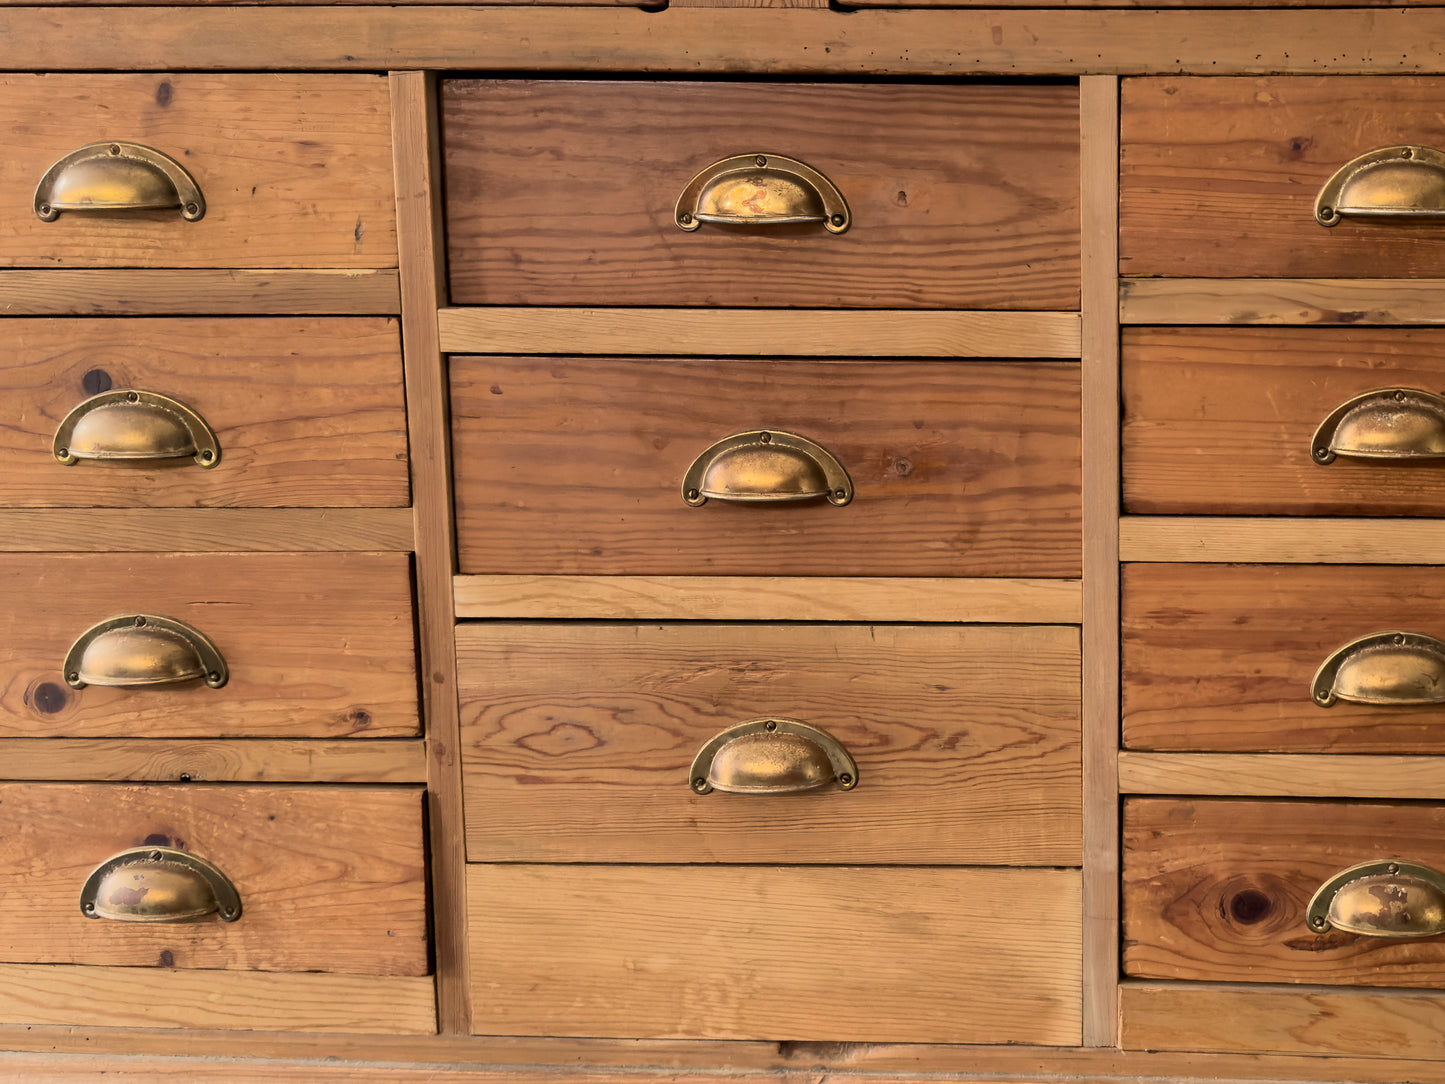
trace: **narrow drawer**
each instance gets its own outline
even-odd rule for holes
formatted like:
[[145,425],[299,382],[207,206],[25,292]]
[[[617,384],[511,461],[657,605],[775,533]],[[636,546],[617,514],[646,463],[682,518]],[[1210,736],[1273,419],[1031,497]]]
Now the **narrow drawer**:
[[494,1034],[793,1040],[797,1041],[1016,1043],[1075,1045],[1080,1041],[1081,895],[1078,871],[945,869],[645,867],[499,865],[468,867],[474,1032]]
[[[970,576],[1076,577],[1080,566],[1079,384],[1077,364],[1044,362],[756,361],[464,357],[453,359],[451,373],[453,461],[460,572],[469,573]],[[851,480],[853,498],[841,507],[822,497],[795,501],[795,467],[829,478],[817,453],[789,450],[785,440],[752,439],[754,469],[737,472],[728,491],[751,500],[710,499],[690,507],[683,482],[705,452],[728,437],[773,433],[798,435],[821,448]]]
[[1407,222],[1410,200],[1381,201],[1374,180],[1393,170],[1396,192],[1437,190],[1442,180],[1429,154],[1417,153],[1401,167],[1386,160],[1357,164],[1356,184],[1348,189],[1344,206],[1375,209],[1375,214],[1336,216],[1328,227],[1316,219],[1316,199],[1335,173],[1369,152],[1389,147],[1445,149],[1445,121],[1437,109],[1445,84],[1439,77],[1325,77],[1189,78],[1172,76],[1125,79],[1121,99],[1120,251],[1122,274],[1142,276],[1386,278],[1439,275],[1445,240],[1437,221]]
[[[468,858],[474,861],[524,861],[1074,865],[1081,863],[1078,630],[1054,627],[671,625],[627,626],[485,624],[458,628]],[[852,781],[837,782],[837,770],[813,771],[826,741],[785,736],[793,719],[821,729],[850,757]],[[693,762],[715,738],[723,743],[699,765],[732,785],[757,790],[695,792]],[[783,718],[773,738],[741,723]]]
[[[1125,802],[1123,856],[1124,967],[1126,975],[1145,978],[1262,983],[1306,983],[1398,987],[1445,986],[1445,939],[1438,936],[1390,937],[1356,931],[1426,929],[1445,921],[1441,891],[1428,889],[1409,863],[1445,870],[1445,809],[1437,804],[1155,799],[1141,798]],[[1342,894],[1332,889],[1337,874],[1372,862],[1394,863],[1398,870],[1354,870]],[[1323,888],[1319,912],[1310,910],[1311,899]],[[1327,915],[1323,926],[1310,922],[1315,913]]]
[[[0,170],[0,267],[301,267],[373,268],[396,266],[395,211],[387,80],[371,75],[157,73],[0,75],[0,115],[32,119],[13,128]],[[63,209],[47,222],[36,211],[48,198],[86,209]],[[198,201],[164,159],[182,168],[200,192]],[[203,213],[192,221],[182,215],[185,202]],[[56,184],[41,183],[59,165]],[[100,210],[109,201],[122,209]],[[98,150],[76,153],[99,142]]]
[[[11,601],[0,610],[0,643],[7,644],[0,735],[11,737],[395,737],[419,733],[410,569],[406,554],[126,554],[105,555],[31,554],[0,558],[0,596]],[[85,656],[84,687],[72,687],[66,663]],[[214,654],[227,669],[224,684],[212,688],[204,674],[215,672]],[[114,618],[120,625],[82,641],[87,631]],[[169,619],[185,626],[174,629],[155,619]]]
[[395,320],[383,318],[177,319],[14,319],[6,321],[8,363],[0,372],[0,401],[8,419],[0,429],[0,505],[11,507],[294,507],[403,506],[409,498],[406,428],[399,330]]
[[[1078,92],[1074,85],[906,84],[452,80],[442,86],[442,115],[451,298],[456,304],[911,308],[1076,309],[1079,303]],[[720,169],[736,200],[722,199],[716,212],[737,222],[754,212],[789,217],[803,209],[772,205],[789,188],[803,191],[806,211],[845,216],[846,229],[835,233],[822,223],[731,225],[700,217],[681,229],[676,216],[699,209],[693,199],[678,202],[695,177],[740,155],[745,160]],[[837,199],[813,178],[800,181],[788,158],[821,175]]]
[[1388,753],[1440,753],[1445,746],[1440,717],[1445,687],[1445,643],[1445,609],[1445,569],[1435,566],[1366,566],[1134,564],[1124,566],[1122,592],[1123,742],[1129,749],[1166,751]]
[[1438,467],[1445,450],[1445,362],[1445,329],[1395,328],[1138,328],[1125,330],[1122,343],[1124,410],[1122,447],[1125,508],[1135,513],[1331,515],[1439,515],[1445,512],[1445,472]]

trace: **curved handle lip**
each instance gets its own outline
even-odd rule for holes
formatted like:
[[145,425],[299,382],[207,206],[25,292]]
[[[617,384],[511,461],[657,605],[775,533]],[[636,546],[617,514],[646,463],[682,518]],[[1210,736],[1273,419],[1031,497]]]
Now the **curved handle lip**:
[[1322,186],[1315,201],[1315,218],[1320,225],[1333,228],[1346,218],[1445,218],[1445,152],[1424,145],[1392,145],[1365,152],[1341,166]]
[[735,433],[714,443],[697,456],[684,475],[681,488],[684,501],[695,508],[710,499],[750,503],[815,500],[822,497],[835,506],[846,506],[854,497],[854,486],[845,468],[829,451],[807,437],[775,429],[759,429]]
[[194,921],[215,914],[225,923],[236,922],[242,915],[241,898],[233,883],[216,865],[196,855],[170,847],[144,846],[122,851],[101,863],[87,878],[82,888],[79,903],[81,912],[86,918],[145,923]]
[[1311,682],[1311,698],[1320,707],[1329,707],[1340,701],[1377,706],[1413,706],[1445,703],[1445,642],[1427,634],[1400,630],[1386,630],[1357,638],[1335,649],[1318,668]]
[[[692,177],[675,202],[674,223],[682,230],[692,232],[704,222],[734,226],[760,226],[821,223],[829,233],[841,234],[851,226],[851,213],[840,191],[823,173],[792,157],[769,153],[732,155],[711,164]],[[747,186],[755,190],[742,198],[737,187]]]
[[751,719],[727,728],[703,745],[692,761],[689,772],[690,787],[697,793],[781,794],[815,790],[834,782],[842,791],[856,788],[859,777],[856,763],[841,742],[821,728],[802,721],[777,715]]
[[1321,421],[1311,439],[1311,457],[1318,465],[1328,465],[1337,457],[1389,460],[1445,459],[1445,397],[1424,389],[1401,387],[1384,387],[1364,392],[1339,404]]
[[1315,891],[1306,907],[1306,922],[1313,931],[1322,932],[1332,929],[1367,937],[1396,940],[1429,937],[1445,933],[1445,874],[1427,865],[1400,859],[1386,859],[1357,863],[1335,874]]
[[157,614],[123,614],[101,621],[81,634],[68,651],[63,664],[63,676],[70,687],[80,689],[90,685],[106,687],[138,687],[173,684],[199,679],[212,689],[222,688],[229,679],[227,664],[218,649],[203,633],[184,622]]
[[212,469],[220,463],[221,449],[217,436],[202,416],[187,404],[159,393],[137,389],[117,389],[91,396],[72,408],[57,428],[52,444],[52,453],[59,463],[70,466],[82,460],[143,461],[191,457],[202,469]]
[[195,222],[204,216],[206,208],[200,189],[188,171],[177,160],[149,146],[128,141],[108,140],[83,145],[54,162],[38,182],[34,197],[34,212],[43,221],[52,222],[64,211],[135,211],[179,208],[183,220]]

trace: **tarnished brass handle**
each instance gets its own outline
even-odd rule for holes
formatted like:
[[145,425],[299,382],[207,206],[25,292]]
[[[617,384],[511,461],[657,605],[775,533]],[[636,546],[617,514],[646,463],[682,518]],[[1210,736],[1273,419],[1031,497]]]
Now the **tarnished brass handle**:
[[219,464],[221,451],[213,430],[195,410],[178,400],[153,392],[132,389],[107,391],[78,403],[61,422],[53,441],[53,454],[58,461],[69,466],[80,460],[151,460],[189,457],[206,470]]
[[136,211],[178,208],[183,219],[194,222],[204,216],[206,206],[199,188],[187,170],[168,155],[149,147],[131,142],[107,141],[84,145],[55,162],[42,177],[35,192],[34,207],[37,216],[47,222],[55,220],[62,211]]
[[73,689],[87,686],[126,687],[172,684],[202,678],[211,689],[225,686],[229,676],[224,658],[208,638],[189,624],[163,616],[143,614],[118,616],[99,623],[82,633],[67,653],[64,664],[64,678]]
[[754,430],[734,434],[713,444],[699,455],[685,473],[682,484],[683,499],[690,505],[699,506],[711,498],[739,502],[793,501],[823,498],[840,507],[852,501],[854,487],[846,470],[831,453],[806,437],[776,430]]
[[1402,631],[1383,631],[1356,639],[1336,649],[1319,667],[1312,682],[1312,698],[1319,706],[1329,707],[1337,701],[1384,706],[1402,706],[1445,703],[1445,642],[1424,634]]
[[774,154],[743,154],[719,160],[698,173],[683,190],[675,205],[675,221],[681,230],[695,231],[702,222],[746,226],[821,223],[832,234],[847,231],[851,220],[847,204],[838,189],[823,174],[796,159]]
[[1337,873],[1317,889],[1307,907],[1307,923],[1317,932],[1335,929],[1363,936],[1393,939],[1429,937],[1445,932],[1445,875],[1429,866],[1398,860],[1359,863]]
[[794,719],[770,717],[750,720],[726,729],[708,741],[694,758],[689,775],[692,789],[701,795],[716,790],[733,793],[778,794],[812,790],[833,782],[846,791],[858,785],[857,766],[842,744],[824,730]]
[[1311,457],[1321,465],[1330,463],[1338,456],[1371,459],[1436,459],[1445,457],[1445,397],[1424,390],[1411,388],[1383,388],[1369,391],[1341,403],[1317,427],[1311,442]]
[[215,913],[224,922],[234,922],[242,916],[241,898],[229,878],[213,864],[197,856],[173,848],[148,846],[126,850],[106,860],[89,875],[81,891],[80,908],[85,917],[147,923],[195,921]]
[[1400,217],[1445,218],[1445,153],[1431,147],[1412,145],[1398,145],[1375,149],[1353,159],[1338,169],[1321,188],[1315,203],[1315,218],[1322,226],[1333,227],[1346,217],[1375,218]]

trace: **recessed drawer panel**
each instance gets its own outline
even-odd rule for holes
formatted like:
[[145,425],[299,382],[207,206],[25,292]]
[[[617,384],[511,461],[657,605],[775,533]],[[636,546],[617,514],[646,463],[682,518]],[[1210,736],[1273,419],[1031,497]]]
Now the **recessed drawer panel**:
[[14,507],[345,506],[402,506],[409,498],[405,413],[398,325],[392,319],[186,319],[14,319],[6,321],[7,364],[0,372],[0,402],[9,419],[0,428],[0,505]]
[[388,89],[384,78],[368,75],[180,73],[11,75],[0,77],[0,115],[26,119],[11,130],[0,170],[0,267],[396,267],[395,212]]
[[1445,502],[1445,329],[1142,328],[1125,330],[1123,341],[1124,414],[1122,444],[1125,507],[1135,513],[1302,515],[1441,515]]
[[[970,576],[1076,576],[1080,567],[1079,391],[1077,366],[1071,363],[537,359],[465,357],[452,360],[452,431],[460,572],[473,573]],[[852,489],[836,504],[842,485],[832,468],[841,469]],[[732,436],[746,439],[704,457]],[[695,468],[705,480],[684,483]],[[788,440],[802,436],[813,450]]]
[[1124,80],[1121,107],[1120,248],[1122,273],[1141,276],[1389,278],[1439,275],[1445,255],[1445,234],[1438,214],[1445,185],[1445,121],[1438,109],[1445,85],[1438,77],[1329,77],[1191,78],[1168,76]]
[[1079,302],[1078,95],[1076,86],[966,83],[953,85],[461,80],[443,85],[442,108],[451,298],[457,304],[912,308],[1077,309]]
[[126,554],[105,555],[9,555],[0,560],[0,641],[8,647],[0,686],[0,735],[8,737],[387,737],[415,735],[419,731],[409,558],[403,554]]
[[[458,628],[468,852],[472,861],[542,861],[1078,865],[1080,850],[1079,646],[1077,629],[1053,627],[670,625],[622,626],[485,624]],[[821,762],[830,739],[844,750],[846,767]],[[823,730],[821,738],[788,727],[792,721]]]

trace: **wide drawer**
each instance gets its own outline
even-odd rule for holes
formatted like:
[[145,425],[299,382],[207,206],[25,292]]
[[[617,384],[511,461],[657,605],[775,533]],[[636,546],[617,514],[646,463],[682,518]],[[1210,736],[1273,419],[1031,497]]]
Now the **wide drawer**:
[[1080,1041],[1081,895],[1078,871],[1030,870],[482,865],[468,867],[474,1032],[511,1035],[565,1035],[877,1042],[1003,1042],[1074,1045]]
[[[476,573],[971,576],[1076,577],[1080,566],[1079,382],[1077,364],[1035,362],[755,361],[463,357],[453,359],[451,370],[453,462],[460,571]],[[731,457],[741,469],[727,491],[749,500],[710,499],[690,507],[683,479],[715,441],[748,433],[754,455]],[[788,449],[787,433],[820,445],[852,481],[853,498],[841,507],[822,497],[797,501],[796,475],[827,476],[818,457]]]
[[1444,330],[1395,328],[1357,329],[1293,328],[1126,328],[1122,339],[1123,421],[1122,439],[1123,495],[1126,511],[1139,513],[1349,515],[1438,515],[1445,511],[1445,397]]
[[[1430,151],[1445,150],[1445,122],[1438,109],[1445,82],[1436,77],[1331,77],[1187,78],[1174,76],[1125,79],[1121,99],[1120,265],[1124,275],[1214,277],[1386,277],[1439,276],[1445,251],[1445,234],[1438,216],[1417,214],[1437,203],[1442,177]],[[1373,214],[1331,214],[1329,227],[1316,220],[1316,201],[1333,175],[1369,152],[1394,147],[1395,153],[1355,164],[1341,199],[1333,190],[1321,206],[1369,209]]]
[[[921,308],[1074,309],[1079,305],[1078,92],[1074,85],[907,84],[453,80],[443,84],[442,111],[451,300],[458,304]],[[719,170],[732,179],[700,187],[732,193],[714,212],[743,226],[700,218],[681,229],[676,217],[714,206],[679,200],[698,174],[742,155],[745,160]],[[757,224],[756,213],[791,217],[816,212],[843,216],[847,227],[838,234],[818,222]],[[787,158],[823,175],[841,205],[812,177],[800,183]],[[772,205],[788,187],[804,191],[801,207]]]
[[[410,567],[406,554],[98,554],[9,555],[0,560],[0,637],[7,654],[0,701],[0,735],[12,737],[395,737],[419,733]],[[228,671],[223,685],[211,687],[206,676],[184,677],[199,666],[213,674],[209,643]],[[87,631],[114,618],[121,625],[81,642]],[[187,628],[170,628],[154,618],[172,619]],[[84,687],[72,687],[71,672],[83,679]],[[85,664],[67,672],[67,659]]]
[[[13,127],[0,168],[0,267],[395,267],[397,259],[389,97],[385,78],[369,75],[163,73],[12,75],[0,77],[0,115],[30,119]],[[163,159],[178,163],[199,190],[200,200],[187,193]],[[45,222],[36,211],[49,198],[75,206]],[[59,164],[58,180],[37,199],[42,180]],[[199,219],[184,218],[182,203],[194,203]]]
[[1440,753],[1445,747],[1440,711],[1445,696],[1445,569],[1435,566],[1368,566],[1129,564],[1122,569],[1123,742],[1130,749],[1172,751],[1387,753]]
[[[468,856],[471,861],[526,861],[1079,865],[1080,849],[1079,644],[1077,629],[1056,627],[629,625],[463,625],[458,632]],[[823,739],[788,734],[792,720],[822,729],[850,757],[849,781],[822,767]],[[723,739],[701,762],[717,777],[719,789],[697,793],[691,767],[713,739]],[[770,736],[763,719],[784,721]]]
[[[1445,986],[1445,939],[1437,935],[1407,937],[1358,932],[1445,928],[1445,896],[1408,867],[1412,864],[1445,870],[1445,808],[1434,804],[1160,799],[1142,798],[1125,802],[1123,854],[1124,970],[1128,976],[1177,980],[1422,987]],[[1372,862],[1397,866],[1353,871],[1342,892],[1331,885],[1338,873]],[[1310,902],[1320,888],[1326,889],[1314,911]]]
[[12,507],[345,506],[402,506],[410,498],[399,326],[388,318],[184,319],[14,319],[6,321],[7,363],[0,371],[0,402],[8,418],[0,430],[0,505]]

